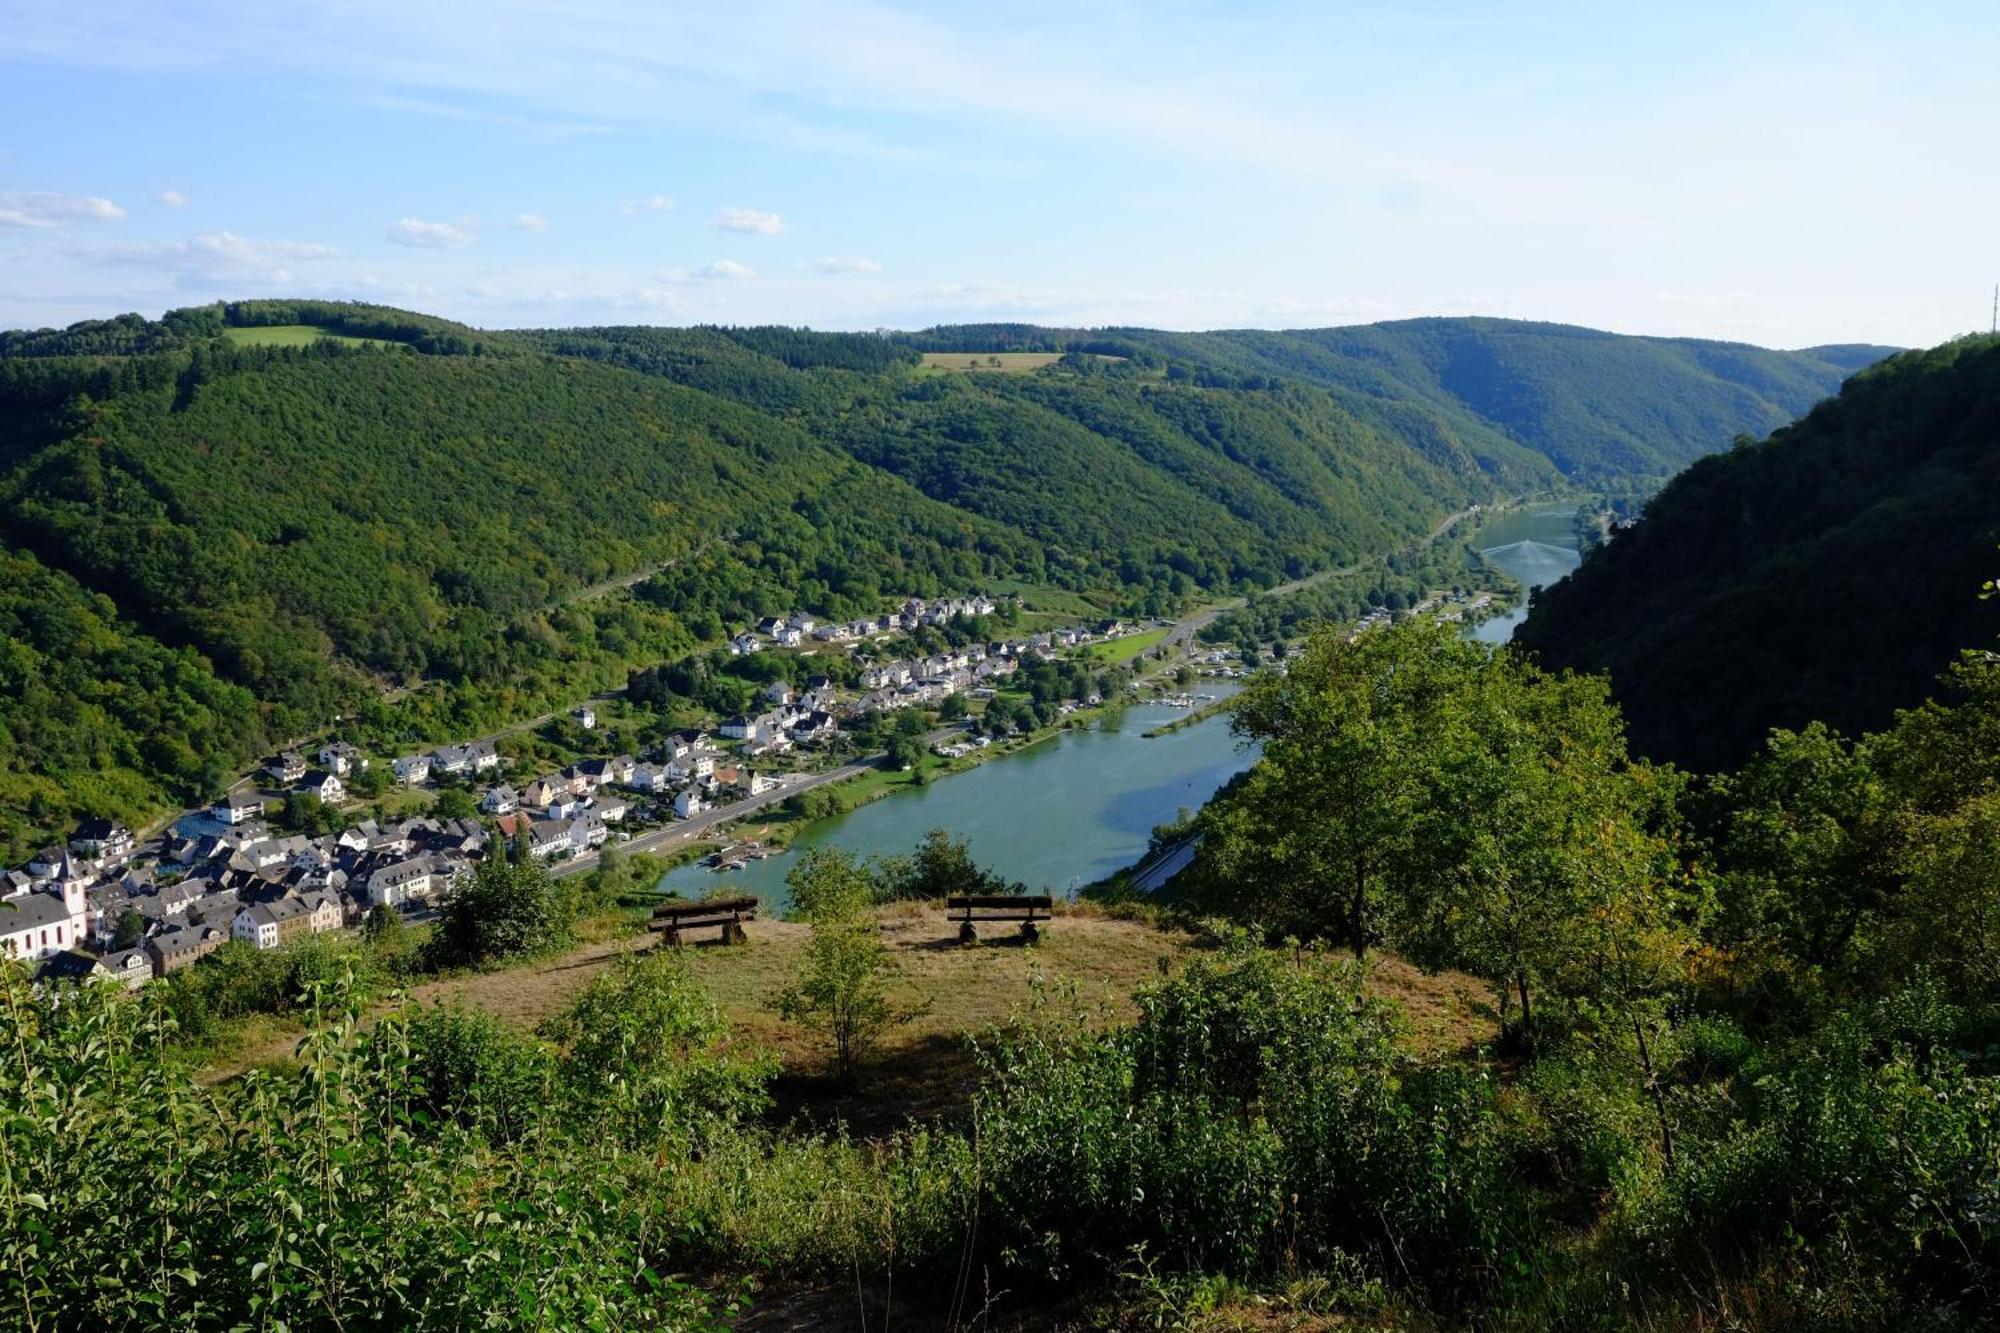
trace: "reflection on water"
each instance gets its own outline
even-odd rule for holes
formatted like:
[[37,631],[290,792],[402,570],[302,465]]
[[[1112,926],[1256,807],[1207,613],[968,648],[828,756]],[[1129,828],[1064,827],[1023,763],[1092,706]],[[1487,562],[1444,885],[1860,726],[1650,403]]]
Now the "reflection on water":
[[[1574,529],[1575,505],[1554,503],[1528,506],[1496,516],[1481,525],[1471,541],[1482,557],[1519,580],[1529,591],[1559,580],[1582,563]],[[1486,643],[1505,644],[1526,616],[1525,601],[1508,613],[1482,622],[1470,631],[1471,637]]]

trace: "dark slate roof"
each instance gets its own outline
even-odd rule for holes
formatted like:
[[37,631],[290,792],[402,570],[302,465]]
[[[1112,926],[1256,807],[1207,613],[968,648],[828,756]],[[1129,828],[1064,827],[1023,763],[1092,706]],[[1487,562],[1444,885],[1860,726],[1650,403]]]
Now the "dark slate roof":
[[59,895],[41,892],[31,893],[0,902],[0,933],[10,934],[25,928],[34,928],[69,923],[71,914]]
[[54,955],[44,960],[36,974],[36,981],[74,981],[86,979],[99,971],[101,967],[100,960],[94,956],[76,951],[66,951]]

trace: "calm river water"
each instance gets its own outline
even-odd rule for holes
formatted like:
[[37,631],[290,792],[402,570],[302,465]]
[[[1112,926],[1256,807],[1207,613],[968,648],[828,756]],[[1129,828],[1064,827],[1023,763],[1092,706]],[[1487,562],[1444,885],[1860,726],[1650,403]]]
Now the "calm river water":
[[[1575,504],[1549,503],[1522,507],[1494,517],[1480,526],[1471,542],[1484,558],[1521,581],[1528,590],[1558,581],[1581,563],[1574,527]],[[1525,602],[1507,614],[1484,621],[1471,630],[1472,637],[1486,643],[1505,644],[1526,616]]]
[[[693,896],[719,888],[755,893],[774,909],[786,901],[784,880],[800,848],[835,845],[865,856],[908,853],[931,828],[942,827],[967,840],[974,859],[1009,880],[1061,895],[1134,862],[1143,852],[1152,829],[1202,805],[1223,783],[1250,763],[1254,755],[1239,748],[1224,716],[1213,717],[1171,735],[1147,739],[1142,732],[1186,716],[1186,711],[1139,703],[1093,729],[1066,732],[1027,750],[875,801],[848,814],[818,823],[797,838],[791,851],[721,874],[692,864],[672,870],[662,880],[663,891]],[[1221,694],[1231,689],[1226,682],[1203,680],[1194,689]]]

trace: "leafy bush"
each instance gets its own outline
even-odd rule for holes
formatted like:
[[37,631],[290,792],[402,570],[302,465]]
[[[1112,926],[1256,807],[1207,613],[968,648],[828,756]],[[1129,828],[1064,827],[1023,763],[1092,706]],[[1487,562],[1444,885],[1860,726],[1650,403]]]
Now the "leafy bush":
[[1414,1064],[1402,1053],[1395,1010],[1362,994],[1360,970],[1308,959],[1291,965],[1259,952],[1241,952],[1212,964],[1201,961],[1140,995],[1140,1018],[1132,1028],[1105,1034],[1074,1022],[1035,1022],[986,1053],[990,1082],[978,1099],[982,1219],[1011,1260],[1057,1277],[1113,1264],[1137,1245],[1172,1271],[1255,1276],[1361,1256],[1437,1291],[1475,1288],[1519,1228],[1493,1135],[1491,1094],[1478,1072]]
[[518,862],[495,856],[482,861],[471,876],[457,883],[447,895],[426,950],[426,962],[433,968],[476,965],[504,958],[562,948],[570,942],[577,906],[571,884],[552,877],[542,863],[532,858]]
[[106,984],[35,996],[18,966],[0,964],[0,998],[11,1046],[0,1072],[0,1304],[29,1328],[451,1327],[718,1328],[711,1299],[672,1276],[662,1238],[631,1224],[629,1199],[643,1190],[650,1163],[545,1133],[498,1145],[454,1120],[432,1118],[411,1063],[411,1015],[394,1013],[367,1030],[357,1024],[339,986],[315,986],[299,1070],[202,1088],[187,1069],[157,1057],[170,1023],[163,1005],[130,999]]
[[769,1055],[740,1053],[727,1045],[726,1026],[714,1001],[690,976],[682,959],[670,951],[622,956],[614,970],[593,980],[563,1013],[543,1025],[541,1034],[561,1048],[557,1070],[571,1119],[637,1147],[651,1145],[678,1155],[710,1151],[722,1131],[762,1112],[770,1102],[764,1086],[777,1070]]

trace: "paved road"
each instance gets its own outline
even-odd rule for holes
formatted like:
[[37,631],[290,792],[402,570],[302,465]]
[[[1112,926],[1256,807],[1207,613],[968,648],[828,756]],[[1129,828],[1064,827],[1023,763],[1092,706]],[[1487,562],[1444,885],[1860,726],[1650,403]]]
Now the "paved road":
[[[882,756],[876,755],[818,774],[790,775],[778,787],[740,801],[710,809],[685,820],[679,820],[616,845],[625,853],[646,853],[677,848],[725,825],[768,808],[795,794],[858,776],[877,766]],[[600,853],[590,852],[553,866],[551,874],[559,878],[596,867]]]
[[[621,850],[630,853],[644,853],[676,848],[719,828],[780,803],[792,795],[853,778],[878,767],[885,754],[872,754],[819,774],[786,774],[778,787],[753,797],[709,809],[687,820],[679,820],[619,844]],[[596,867],[600,853],[590,852],[552,867],[551,876],[560,877]],[[927,747],[964,731],[963,724],[952,724],[934,729],[922,738]]]
[[[1163,649],[1177,648],[1182,651],[1192,651],[1197,633],[1224,613],[1247,605],[1248,597],[1236,597],[1193,614],[1176,623],[1159,646]],[[1371,557],[1368,561],[1327,569],[1271,588],[1258,595],[1268,598],[1285,596],[1331,578],[1353,574],[1379,557]],[[1480,506],[1472,506],[1448,516],[1435,526],[1424,540],[1425,544],[1435,541],[1459,522],[1478,512]]]

